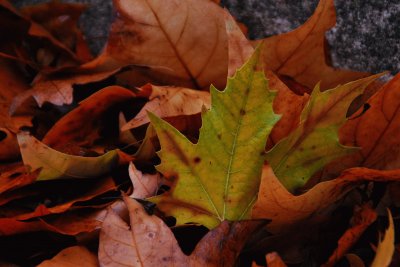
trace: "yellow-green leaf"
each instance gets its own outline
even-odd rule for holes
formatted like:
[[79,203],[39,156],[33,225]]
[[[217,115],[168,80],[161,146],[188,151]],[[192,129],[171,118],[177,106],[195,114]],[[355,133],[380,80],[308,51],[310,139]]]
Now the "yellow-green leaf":
[[162,148],[159,154],[162,161],[158,168],[165,176],[175,177],[174,184],[169,192],[153,199],[161,210],[177,219],[177,224],[190,223],[198,223],[210,228],[215,227],[224,220],[239,220],[249,218],[251,209],[256,199],[259,185],[262,165],[264,160],[262,156],[268,135],[280,116],[273,113],[272,104],[275,93],[268,91],[268,83],[261,68],[259,56],[261,49],[256,49],[255,53],[243,67],[237,71],[234,77],[228,79],[227,88],[223,92],[211,87],[211,109],[202,113],[202,126],[198,143],[194,144],[168,123],[153,115],[149,115],[158,135]]
[[346,120],[346,113],[352,101],[363,92],[366,87],[377,78],[381,75],[379,74],[342,85],[340,85],[335,88],[321,92],[318,84],[313,91],[310,98],[301,115],[299,127],[267,153],[267,160],[272,167],[276,175],[285,187],[292,192],[306,183],[313,174],[319,170],[326,164],[334,159],[348,154],[354,152],[357,148],[344,146],[339,143],[338,130]]
[[118,152],[116,149],[98,157],[84,157],[65,154],[55,150],[47,146],[32,136],[27,133],[21,133],[17,136],[24,164],[30,166],[32,172],[33,171],[41,169],[37,180],[47,180],[63,178],[93,178],[107,173],[118,164]]

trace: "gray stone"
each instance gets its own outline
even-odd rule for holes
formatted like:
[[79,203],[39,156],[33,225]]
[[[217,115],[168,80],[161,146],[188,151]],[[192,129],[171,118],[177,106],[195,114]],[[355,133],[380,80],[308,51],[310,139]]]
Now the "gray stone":
[[[337,26],[326,35],[331,46],[332,59],[335,66],[362,71],[369,71],[375,73],[388,70],[395,74],[400,71],[400,0],[379,0],[336,0],[335,4],[337,8]],[[255,39],[289,31],[302,24],[313,12],[318,2],[317,0],[300,1],[296,0],[222,0],[223,5],[227,7],[237,18],[248,26],[250,38]],[[92,50],[98,52],[106,41],[109,24],[112,18],[111,0],[69,0],[65,2],[81,2],[89,4],[89,8],[82,18],[82,27],[90,43]],[[14,0],[13,3],[19,6],[46,1],[34,0]]]

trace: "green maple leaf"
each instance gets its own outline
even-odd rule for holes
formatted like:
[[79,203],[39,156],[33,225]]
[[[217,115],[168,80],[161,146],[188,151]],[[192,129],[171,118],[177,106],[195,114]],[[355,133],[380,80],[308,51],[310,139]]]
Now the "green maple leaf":
[[266,158],[278,178],[287,189],[292,192],[301,187],[319,170],[325,165],[335,159],[354,152],[359,148],[351,147],[347,147],[340,144],[338,134],[339,128],[347,121],[346,113],[352,101],[363,92],[366,87],[382,74],[378,74],[343,85],[340,85],[335,88],[321,92],[318,84],[313,91],[308,102],[301,115],[299,127],[286,138],[282,140],[267,153]]
[[221,221],[228,220],[234,221],[249,218],[251,209],[257,197],[261,171],[264,159],[263,155],[267,137],[275,123],[279,120],[279,116],[273,113],[272,105],[275,93],[268,90],[268,84],[261,67],[260,58],[260,49],[256,49],[255,53],[243,67],[237,71],[233,78],[228,78],[227,88],[222,92],[213,87],[211,89],[211,109],[203,112],[199,139],[197,144],[192,143],[171,125],[154,115],[149,114],[151,121],[154,126],[160,141],[162,150],[158,152],[162,161],[157,169],[166,176],[175,176],[175,184],[168,193],[152,199],[161,210],[177,219],[177,225],[190,222],[202,224],[209,228],[216,227]]

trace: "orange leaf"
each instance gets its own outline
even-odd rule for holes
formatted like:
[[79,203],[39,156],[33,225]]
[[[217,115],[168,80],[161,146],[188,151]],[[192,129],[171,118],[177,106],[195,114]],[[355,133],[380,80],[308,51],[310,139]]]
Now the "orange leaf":
[[136,65],[150,67],[143,70],[144,74],[152,79],[153,83],[181,86],[191,88],[207,88],[212,84],[221,89],[226,84],[227,62],[226,34],[221,7],[209,0],[183,0],[178,2],[171,0],[160,1],[148,0],[114,0],[115,9],[118,14],[112,25],[107,46],[104,53],[96,60],[85,67],[90,68],[97,65],[106,66],[115,66]]
[[336,69],[330,66],[326,59],[325,48],[325,32],[331,29],[336,24],[336,18],[334,4],[334,0],[321,0],[314,13],[305,23],[298,28],[290,32],[274,36],[264,39],[263,54],[264,61],[267,68],[274,71],[279,74],[288,76],[309,88],[313,88],[321,80],[321,90],[333,88],[339,84],[345,83],[367,76],[367,73],[355,72]]
[[367,181],[400,181],[400,170],[386,171],[382,171],[363,168],[355,168],[346,170],[337,179],[319,183],[304,194],[297,196],[293,195],[286,190],[273,173],[271,167],[266,165],[263,170],[262,177],[258,199],[253,209],[253,218],[264,219],[271,219],[272,221],[267,227],[272,233],[279,233],[306,221],[316,217],[324,213],[329,207],[346,194],[361,183]]
[[361,116],[347,121],[340,131],[340,141],[343,145],[361,147],[359,151],[336,161],[327,166],[325,170],[325,176],[332,177],[344,169],[357,166],[362,166],[375,169],[380,169],[384,170],[400,168],[400,140],[397,135],[400,131],[400,73],[385,85],[368,101],[369,109]]

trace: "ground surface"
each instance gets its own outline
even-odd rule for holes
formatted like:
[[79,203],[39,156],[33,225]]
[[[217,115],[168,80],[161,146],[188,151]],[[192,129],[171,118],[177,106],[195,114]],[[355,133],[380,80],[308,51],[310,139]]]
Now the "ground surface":
[[[363,71],[377,72],[388,70],[394,74],[399,72],[400,68],[400,2],[396,0],[357,0],[353,1],[343,0],[336,0],[338,26],[326,35],[332,47],[332,55],[335,66]],[[299,1],[295,0],[222,0],[223,4],[240,20],[249,26],[251,38],[260,38],[288,31],[303,23],[313,12],[318,0]],[[82,26],[90,41],[93,51],[99,51],[106,40],[108,26],[112,18],[112,5],[111,0],[69,0],[68,2],[81,2],[91,5],[82,20]],[[19,6],[46,1],[40,0],[12,0],[13,3]]]

